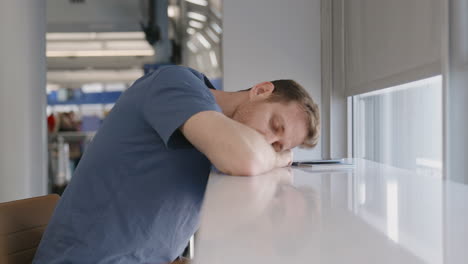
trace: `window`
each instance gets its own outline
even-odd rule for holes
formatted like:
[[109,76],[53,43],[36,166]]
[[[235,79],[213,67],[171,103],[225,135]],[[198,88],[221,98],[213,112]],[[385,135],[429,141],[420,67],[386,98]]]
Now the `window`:
[[364,94],[353,96],[353,145],[354,157],[366,159],[402,168],[442,177],[442,76],[436,76],[430,78]]

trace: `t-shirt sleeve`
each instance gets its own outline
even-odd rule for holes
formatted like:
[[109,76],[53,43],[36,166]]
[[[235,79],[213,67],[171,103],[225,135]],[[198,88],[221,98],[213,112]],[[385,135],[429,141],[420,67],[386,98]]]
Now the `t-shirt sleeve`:
[[202,79],[201,79],[187,68],[176,66],[170,66],[160,70],[154,77],[145,95],[143,106],[143,114],[145,119],[150,125],[160,136],[166,146],[169,147],[172,135],[192,116],[203,111],[215,111],[222,112],[217,104],[213,95],[207,87]]

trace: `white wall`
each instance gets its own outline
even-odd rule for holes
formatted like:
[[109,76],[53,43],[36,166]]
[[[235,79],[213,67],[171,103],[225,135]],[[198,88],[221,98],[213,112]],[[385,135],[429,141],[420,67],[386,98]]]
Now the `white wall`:
[[0,202],[32,197],[46,194],[47,186],[46,103],[46,68],[45,45],[46,21],[46,5],[45,0],[30,1],[26,0],[1,0],[0,5],[0,34],[2,38],[0,42],[0,56],[2,60],[0,68]]
[[[224,91],[234,91],[248,88],[257,83],[262,81],[280,79],[294,79],[304,86],[320,106],[321,98],[320,38],[321,34],[320,25],[320,0],[258,0],[254,1],[244,0],[224,0],[223,5],[223,53],[224,75]],[[317,159],[321,157],[320,144],[315,149],[306,151],[300,150],[295,151],[295,159]]]

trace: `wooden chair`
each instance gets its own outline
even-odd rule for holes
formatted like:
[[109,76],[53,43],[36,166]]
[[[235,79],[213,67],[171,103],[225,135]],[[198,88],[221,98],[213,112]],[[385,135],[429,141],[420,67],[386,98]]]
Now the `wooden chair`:
[[54,194],[44,196],[2,203],[0,203],[0,264],[20,264],[31,263],[42,236],[57,203],[59,196]]

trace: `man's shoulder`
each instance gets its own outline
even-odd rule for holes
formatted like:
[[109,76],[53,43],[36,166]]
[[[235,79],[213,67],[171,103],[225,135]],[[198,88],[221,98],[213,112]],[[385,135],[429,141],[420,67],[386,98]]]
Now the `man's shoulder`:
[[132,85],[125,93],[133,95],[142,94],[148,97],[148,92],[158,92],[171,90],[175,87],[179,88],[178,91],[184,90],[205,90],[206,86],[205,79],[205,75],[189,67],[176,65],[165,65],[160,67],[155,71],[147,74],[136,81]]
[[184,76],[188,77],[189,76],[193,76],[193,75],[197,77],[197,79],[203,80],[204,78],[204,74],[196,70],[186,66],[176,65],[166,65],[168,66],[164,66],[160,67],[156,73],[156,75],[171,75],[175,77],[183,78]]

